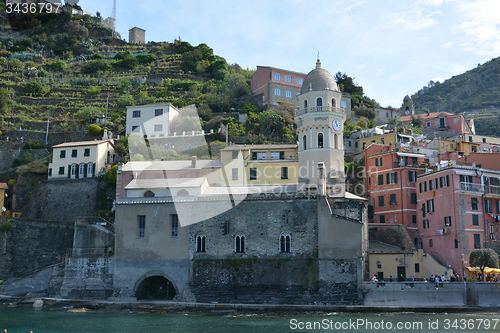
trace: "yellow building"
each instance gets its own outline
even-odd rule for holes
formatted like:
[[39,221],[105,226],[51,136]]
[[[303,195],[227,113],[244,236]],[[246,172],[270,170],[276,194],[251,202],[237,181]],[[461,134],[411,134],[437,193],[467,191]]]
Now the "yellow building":
[[298,156],[296,144],[266,145],[263,144],[259,145],[232,145],[221,150],[222,176],[222,183],[231,186],[256,185],[295,184],[298,182]]
[[4,207],[5,192],[8,188],[7,184],[5,183],[0,183],[0,209],[1,209],[0,213],[0,217],[2,220],[5,215],[5,213],[6,209]]
[[382,134],[377,134],[369,133],[366,137],[364,136],[356,139],[354,134],[351,138],[346,139],[345,146],[346,152],[355,154],[362,153],[371,143],[384,144],[392,144],[396,146],[409,143],[414,141],[413,136],[408,134],[403,134],[395,132],[390,133]]
[[429,279],[430,275],[444,275],[448,279],[454,271],[438,262],[438,258],[433,257],[433,255],[424,253],[422,249],[414,250],[416,251],[403,250],[399,247],[391,245],[378,241],[370,240],[369,245],[369,265],[370,277],[376,274],[379,279],[389,283],[390,275],[397,281],[401,273],[407,281],[412,276],[419,280]]
[[53,146],[53,160],[49,165],[49,172],[48,179],[61,178],[87,178],[94,177],[108,165],[113,164],[115,156],[113,140],[97,140],[93,141],[69,142]]

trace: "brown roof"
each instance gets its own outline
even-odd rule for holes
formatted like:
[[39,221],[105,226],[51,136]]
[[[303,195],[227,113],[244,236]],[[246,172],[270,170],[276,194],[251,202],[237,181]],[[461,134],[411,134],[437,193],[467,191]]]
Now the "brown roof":
[[99,145],[108,142],[110,142],[114,147],[113,140],[99,140],[89,141],[71,142],[67,142],[53,146],[53,148],[71,147],[80,146],[92,146]]
[[[456,114],[454,114],[445,112],[436,112],[432,113],[428,113],[430,114],[425,113],[421,114],[417,114],[414,116],[422,116],[423,119],[432,119],[437,117],[438,115],[443,114],[447,116],[451,116]],[[408,121],[412,120],[411,119],[411,115],[407,116],[401,116],[400,119],[401,122]]]
[[0,189],[7,189],[8,187],[9,186],[5,183],[0,183]]

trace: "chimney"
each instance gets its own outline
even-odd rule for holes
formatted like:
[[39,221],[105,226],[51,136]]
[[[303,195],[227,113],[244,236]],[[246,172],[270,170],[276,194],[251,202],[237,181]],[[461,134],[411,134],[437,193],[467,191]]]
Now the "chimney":
[[191,166],[192,168],[196,168],[196,164],[197,156],[192,156],[191,159]]
[[326,194],[326,179],[324,171],[324,162],[318,162],[318,176],[317,195],[320,196],[325,196]]

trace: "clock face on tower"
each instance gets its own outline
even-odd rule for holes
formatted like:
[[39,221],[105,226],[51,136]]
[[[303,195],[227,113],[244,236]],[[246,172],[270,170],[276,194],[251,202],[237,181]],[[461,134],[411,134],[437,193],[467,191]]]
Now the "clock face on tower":
[[336,120],[333,120],[332,125],[334,130],[339,131],[340,131],[341,127],[341,123],[338,119],[334,119]]
[[410,111],[408,110],[406,110],[405,114],[408,115],[410,114]]

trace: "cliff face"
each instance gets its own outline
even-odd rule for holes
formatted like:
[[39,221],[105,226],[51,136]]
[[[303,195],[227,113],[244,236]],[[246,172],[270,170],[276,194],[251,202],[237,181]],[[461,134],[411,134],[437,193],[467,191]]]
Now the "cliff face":
[[81,216],[92,216],[97,206],[98,180],[94,178],[90,179],[74,179],[51,181],[46,181],[37,185],[32,191],[23,213],[23,218],[58,221],[74,222],[76,217]]

